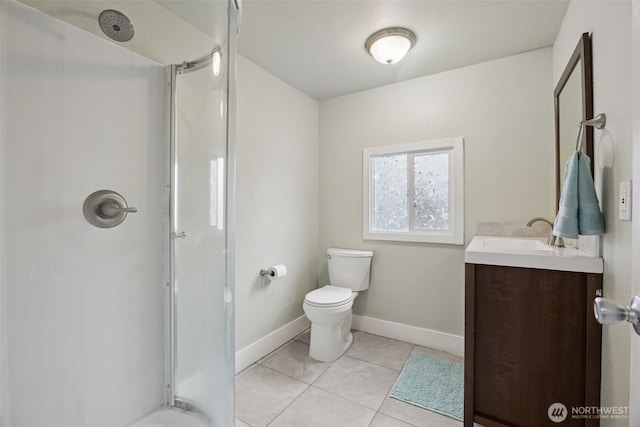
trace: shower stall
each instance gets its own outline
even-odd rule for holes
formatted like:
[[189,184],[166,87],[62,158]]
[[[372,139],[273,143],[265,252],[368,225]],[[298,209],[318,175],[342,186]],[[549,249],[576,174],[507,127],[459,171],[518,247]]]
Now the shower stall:
[[[0,3],[0,427],[95,427],[172,425],[233,426],[234,377],[233,260],[235,57],[240,8],[237,0],[182,2],[158,0],[144,2],[8,0]],[[162,41],[174,37],[173,46]]]

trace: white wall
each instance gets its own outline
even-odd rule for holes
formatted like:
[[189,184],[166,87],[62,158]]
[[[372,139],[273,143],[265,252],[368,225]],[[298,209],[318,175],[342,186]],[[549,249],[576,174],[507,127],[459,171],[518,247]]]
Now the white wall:
[[555,196],[552,87],[551,80],[551,48],[545,48],[514,56],[324,101],[320,105],[320,253],[327,247],[363,248],[374,250],[370,289],[358,296],[353,313],[461,336],[464,332],[464,246],[368,241],[362,240],[362,148],[449,137],[465,137],[465,237],[467,243],[475,233],[477,221],[524,221],[535,216],[545,216],[552,220]]
[[[127,425],[163,403],[163,290],[162,221],[163,216],[164,72],[160,66],[103,40],[12,1],[6,6],[10,15],[0,28],[3,47],[2,142],[2,220],[7,232],[2,235],[7,249],[1,311],[3,315],[2,424],[14,427],[52,426],[70,427]],[[101,189],[114,189],[140,210],[115,229],[98,229],[89,224],[82,215],[83,201],[91,192]]]
[[[594,131],[595,159],[597,165],[599,154],[612,153],[613,161],[608,167],[601,169],[596,168],[595,175],[597,186],[602,186],[601,199],[607,230],[602,239],[602,253],[604,260],[604,295],[626,305],[631,297],[631,223],[618,220],[617,205],[618,182],[632,178],[631,68],[631,1],[577,1],[573,0],[569,6],[553,47],[553,67],[554,85],[558,80],[582,33],[587,32],[592,35],[594,105],[594,114],[605,113],[607,117],[606,129]],[[628,323],[603,327],[602,390],[602,406],[628,406],[629,374],[629,344],[630,329]],[[628,419],[615,420],[602,420],[602,425],[628,425]]]
[[[316,285],[316,275],[319,262],[318,249],[319,210],[318,205],[318,102],[272,76],[245,58],[238,56],[237,97],[237,152],[236,295],[236,349],[241,350],[290,322],[303,315],[302,304],[305,294]],[[288,276],[272,282],[260,277],[259,270],[282,262],[288,269]]]

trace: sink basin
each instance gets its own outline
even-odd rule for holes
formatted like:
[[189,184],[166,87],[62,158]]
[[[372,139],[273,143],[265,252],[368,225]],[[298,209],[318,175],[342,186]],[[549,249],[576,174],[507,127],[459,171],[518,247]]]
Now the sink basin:
[[543,241],[537,239],[525,238],[511,238],[489,237],[485,237],[483,247],[489,250],[521,251],[528,251],[532,250],[536,251],[540,250],[545,251],[553,251],[552,247],[548,245]]
[[534,238],[485,236],[475,236],[470,243],[465,251],[465,263],[496,265],[554,270],[593,273],[603,273],[603,258],[593,256],[583,251],[572,247],[562,248],[553,247],[546,244],[546,239]]

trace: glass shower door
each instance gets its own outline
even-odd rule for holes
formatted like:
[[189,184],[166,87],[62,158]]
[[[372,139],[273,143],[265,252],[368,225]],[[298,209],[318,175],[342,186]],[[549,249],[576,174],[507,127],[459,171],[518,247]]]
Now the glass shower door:
[[229,216],[230,183],[229,178],[230,127],[229,100],[234,101],[229,89],[233,84],[233,63],[229,68],[229,52],[235,52],[233,33],[227,40],[223,40],[206,56],[195,61],[172,67],[172,113],[173,137],[171,153],[171,213],[170,217],[171,277],[171,381],[172,395],[170,399],[174,406],[195,412],[215,426],[233,425],[234,362],[232,280],[232,266],[229,247],[231,234]]

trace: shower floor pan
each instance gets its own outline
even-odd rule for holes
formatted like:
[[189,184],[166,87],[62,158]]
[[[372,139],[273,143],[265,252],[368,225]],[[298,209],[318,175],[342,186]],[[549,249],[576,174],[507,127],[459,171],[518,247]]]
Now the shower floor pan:
[[178,426],[183,427],[207,427],[198,418],[186,412],[178,410],[166,408],[162,408],[157,410],[133,424],[129,427],[174,427]]

